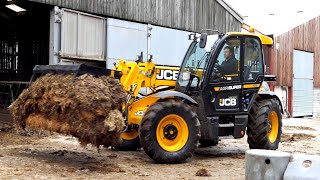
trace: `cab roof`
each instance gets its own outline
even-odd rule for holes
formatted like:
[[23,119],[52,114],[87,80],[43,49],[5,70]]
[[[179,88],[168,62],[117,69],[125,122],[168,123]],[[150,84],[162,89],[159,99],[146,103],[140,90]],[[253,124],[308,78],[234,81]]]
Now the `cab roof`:
[[262,41],[260,42],[264,45],[272,45],[273,43],[273,42],[272,38],[269,37],[264,35],[258,34],[249,33],[245,32],[229,32],[225,34],[229,35],[233,35],[244,36],[244,35],[249,36],[253,36],[257,37]]

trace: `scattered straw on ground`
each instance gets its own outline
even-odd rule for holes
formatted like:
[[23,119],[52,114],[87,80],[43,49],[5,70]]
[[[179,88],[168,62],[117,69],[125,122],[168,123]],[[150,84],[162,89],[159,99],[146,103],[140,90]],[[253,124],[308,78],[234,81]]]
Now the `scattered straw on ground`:
[[113,78],[104,76],[96,77],[87,74],[76,77],[72,75],[56,75],[48,74],[37,79],[29,88],[25,89],[16,101],[12,103],[9,109],[13,117],[14,123],[18,130],[23,130],[27,127],[47,130],[77,137],[83,146],[89,143],[97,146],[102,145],[114,145],[118,143],[121,131],[124,125],[122,113],[120,112],[121,106],[125,99],[125,94],[119,81]]
[[207,170],[207,169],[202,168],[198,170],[195,175],[197,176],[206,177],[210,177],[211,175]]
[[290,142],[297,141],[308,140],[315,137],[314,135],[304,134],[300,133],[294,134],[284,134],[284,132],[281,136],[281,142]]
[[304,126],[284,126],[285,129],[292,130],[310,130],[315,131],[317,130],[310,127]]

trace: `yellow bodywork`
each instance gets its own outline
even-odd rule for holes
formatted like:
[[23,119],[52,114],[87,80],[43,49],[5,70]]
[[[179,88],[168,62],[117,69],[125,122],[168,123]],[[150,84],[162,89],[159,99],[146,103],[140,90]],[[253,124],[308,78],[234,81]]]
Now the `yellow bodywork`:
[[138,93],[142,87],[155,88],[157,88],[163,86],[167,86],[174,87],[176,82],[175,80],[164,80],[158,79],[156,78],[157,74],[159,74],[161,70],[166,70],[177,71],[176,75],[177,73],[178,75],[179,67],[175,67],[157,66],[152,62],[139,62],[138,64],[135,62],[128,62],[123,59],[121,59],[118,64],[116,68],[117,71],[121,71],[122,72],[122,76],[120,80],[120,81],[123,86],[125,90],[125,91],[130,92],[131,95],[135,97],[139,94]]
[[133,140],[139,136],[139,133],[136,131],[133,131],[129,132],[125,132],[121,133],[121,138],[129,141],[132,140]]
[[[114,70],[121,71],[122,75],[120,81],[123,86],[124,90],[129,94],[129,98],[127,102],[127,107],[123,104],[123,109],[127,108],[128,113],[127,116],[127,121],[128,125],[137,124],[139,125],[144,113],[148,108],[152,104],[158,101],[160,97],[149,95],[156,92],[162,88],[174,89],[179,70],[179,67],[156,66],[153,62],[138,62],[140,63],[132,62],[128,62],[122,59]],[[130,140],[138,135],[135,133],[126,133],[121,137],[124,139]],[[143,88],[147,88],[147,94],[143,97],[138,98],[139,91]],[[167,75],[163,75],[164,72]],[[172,79],[168,78],[172,77]]]
[[128,107],[128,124],[140,124],[140,121],[144,113],[148,108],[150,105],[159,100],[159,97],[151,96],[147,96],[134,102]]
[[243,32],[229,32],[225,34],[230,35],[236,36],[234,35],[245,36],[254,36],[259,38],[261,42],[261,44],[266,45],[272,45],[273,43],[272,37],[271,39],[270,37],[260,34],[255,34]]

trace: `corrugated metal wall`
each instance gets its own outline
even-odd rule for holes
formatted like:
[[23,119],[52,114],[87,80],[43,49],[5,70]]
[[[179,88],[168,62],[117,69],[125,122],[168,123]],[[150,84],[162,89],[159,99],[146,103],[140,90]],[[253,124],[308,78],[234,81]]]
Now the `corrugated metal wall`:
[[81,11],[123,19],[146,23],[184,30],[200,32],[203,29],[217,29],[221,32],[236,31],[240,31],[241,27],[242,17],[235,12],[226,4],[221,0],[29,0],[31,1],[55,5]]
[[314,53],[307,52],[303,51],[295,50],[293,52],[293,71],[292,96],[292,116],[294,117],[301,116],[305,116],[312,115],[313,99],[313,73],[314,57]]
[[316,117],[320,117],[320,90],[319,88],[315,88],[313,92],[313,116]]
[[314,52],[314,87],[320,87],[320,16],[313,19],[279,36],[275,37],[275,43],[279,44],[278,48],[276,48],[275,53],[275,62],[274,60],[275,73],[277,76],[277,81],[276,85],[283,86],[292,86],[293,74],[293,49],[310,52]]

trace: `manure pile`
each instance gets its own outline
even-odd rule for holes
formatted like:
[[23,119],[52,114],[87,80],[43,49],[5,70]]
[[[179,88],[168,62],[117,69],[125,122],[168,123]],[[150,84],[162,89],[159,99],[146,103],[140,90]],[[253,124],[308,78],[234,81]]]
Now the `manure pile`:
[[14,123],[18,130],[25,130],[26,127],[47,130],[77,137],[81,144],[85,145],[89,143],[98,147],[99,145],[114,146],[119,142],[121,131],[124,125],[122,113],[120,112],[122,103],[125,101],[126,94],[118,80],[111,77],[103,76],[97,77],[86,74],[76,77],[71,74],[67,75],[57,74],[46,74],[31,84],[31,86],[23,91],[16,101],[12,103],[9,109],[13,117]]

